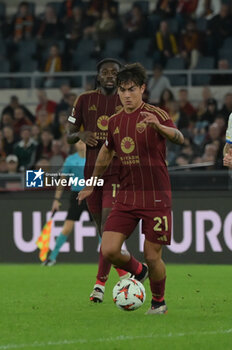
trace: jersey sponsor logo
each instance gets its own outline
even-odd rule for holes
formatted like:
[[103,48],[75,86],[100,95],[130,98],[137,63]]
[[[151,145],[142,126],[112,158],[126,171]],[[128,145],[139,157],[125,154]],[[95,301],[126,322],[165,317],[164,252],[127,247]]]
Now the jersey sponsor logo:
[[116,128],[113,133],[113,135],[118,134],[119,134],[119,127],[116,127]]
[[115,111],[116,113],[123,108],[122,105],[119,105],[115,107]]
[[121,148],[123,152],[127,154],[131,153],[135,149],[135,145],[134,140],[130,137],[124,137],[121,142]]
[[95,104],[94,104],[88,108],[88,111],[97,111],[97,108]]
[[107,115],[103,115],[99,117],[97,121],[97,125],[99,129],[104,131],[108,130],[108,123],[109,117]]
[[69,116],[68,119],[68,121],[74,124],[76,122],[76,118],[72,117],[74,116]]
[[146,124],[143,122],[139,122],[141,123],[137,123],[136,126],[136,130],[140,133],[144,132],[144,131],[146,128]]

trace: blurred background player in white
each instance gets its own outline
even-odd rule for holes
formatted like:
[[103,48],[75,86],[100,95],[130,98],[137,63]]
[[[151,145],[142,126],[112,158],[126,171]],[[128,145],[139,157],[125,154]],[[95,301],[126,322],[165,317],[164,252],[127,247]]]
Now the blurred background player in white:
[[[88,210],[85,202],[79,206],[77,203],[76,198],[79,192],[82,188],[81,186],[72,184],[71,188],[70,201],[68,212],[67,216],[65,220],[64,225],[60,234],[56,240],[56,244],[54,250],[50,254],[47,260],[42,264],[45,266],[51,266],[55,264],[58,255],[61,248],[66,241],[69,235],[72,231],[74,226],[75,221],[79,220],[81,214],[84,210]],[[74,177],[78,177],[79,180],[84,178],[84,171],[85,161],[86,147],[85,143],[80,140],[75,144],[76,152],[73,154],[67,157],[63,165],[61,172],[63,174],[74,174]],[[61,203],[60,201],[64,188],[61,184],[56,187],[55,195],[52,206],[52,212],[59,210]],[[66,178],[66,176],[62,174],[62,178]]]
[[224,157],[223,162],[224,166],[226,166],[230,168],[232,168],[232,112],[229,117],[227,130],[226,131],[226,143],[224,147]]

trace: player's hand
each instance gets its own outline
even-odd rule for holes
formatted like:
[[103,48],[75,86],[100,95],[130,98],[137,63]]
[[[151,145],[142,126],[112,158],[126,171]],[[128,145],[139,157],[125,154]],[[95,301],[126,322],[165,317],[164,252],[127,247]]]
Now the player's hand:
[[76,199],[78,200],[78,204],[80,205],[83,200],[91,195],[94,189],[94,186],[86,186],[85,188],[80,191]]
[[160,123],[158,119],[154,114],[147,112],[140,112],[140,113],[144,118],[141,122],[145,123],[151,126],[157,130],[159,129],[160,125]]
[[228,153],[225,154],[223,161],[223,165],[228,167],[232,167],[232,149],[230,149],[229,148]]
[[54,212],[54,211],[58,211],[61,205],[60,201],[55,199],[54,200],[52,206],[52,207],[51,211]]
[[93,147],[97,145],[98,143],[98,141],[97,141],[95,133],[94,133],[90,131],[83,131],[78,133],[78,137],[87,145],[91,147]]

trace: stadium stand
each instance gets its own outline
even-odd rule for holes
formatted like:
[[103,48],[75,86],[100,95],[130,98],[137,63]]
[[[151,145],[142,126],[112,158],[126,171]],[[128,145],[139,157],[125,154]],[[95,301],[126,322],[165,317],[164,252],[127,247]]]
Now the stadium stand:
[[[193,9],[178,10],[178,2],[168,1],[171,10],[166,12],[162,5],[162,1],[108,1],[99,6],[98,1],[73,1],[73,7],[67,7],[67,1],[42,1],[38,2],[26,2],[26,15],[30,20],[30,32],[23,18],[21,5],[16,2],[11,7],[7,1],[0,1],[1,34],[0,39],[0,89],[29,89],[33,87],[44,89],[45,87],[58,88],[68,84],[70,90],[64,98],[67,102],[64,112],[69,113],[76,96],[70,89],[80,88],[84,90],[94,88],[96,64],[100,59],[111,56],[120,59],[123,63],[137,61],[144,65],[150,78],[155,64],[160,64],[163,69],[163,75],[169,79],[172,98],[162,101],[162,107],[167,110],[177,125],[181,126],[186,138],[186,145],[172,149],[168,144],[168,158],[170,166],[178,165],[182,160],[188,165],[210,159],[214,164],[210,169],[222,169],[222,147],[228,115],[232,110],[229,96],[230,90],[225,90],[226,108],[217,109],[210,120],[205,120],[213,95],[198,100],[190,101],[194,106],[194,113],[189,117],[188,110],[181,108],[178,91],[189,86],[203,87],[215,81],[223,86],[223,77],[227,77],[225,85],[230,85],[228,70],[221,72],[222,79],[216,79],[220,60],[229,61],[222,66],[232,68],[232,22],[231,7],[227,1],[221,0],[219,9],[212,9],[212,16],[201,15]],[[57,131],[60,129],[58,111],[47,111],[36,116],[35,123],[40,136],[44,125],[50,129],[53,139],[60,139],[67,155],[70,149]],[[189,62],[183,48],[183,35],[192,35],[191,38],[200,37],[199,48],[196,64],[193,70],[189,70]],[[5,146],[6,140],[2,131],[4,126],[13,121],[13,130],[17,105],[10,108],[10,116],[6,112],[6,102],[3,106],[0,126],[0,151],[3,161],[8,154]],[[94,31],[99,23],[106,25],[108,20],[114,20],[116,30],[111,39],[104,39],[99,50]],[[44,71],[51,75],[51,67],[48,63],[50,50],[53,45],[58,47],[61,65],[53,79],[46,77]],[[212,46],[212,37],[209,33],[215,23],[225,27],[226,31],[217,44]],[[219,139],[213,141],[210,137],[210,126],[216,123],[220,133]],[[108,19],[101,16],[106,9],[110,15]],[[189,20],[195,29],[186,30]],[[34,135],[32,129],[32,137],[37,144],[38,134]],[[16,36],[16,18],[20,31]],[[146,98],[149,103],[149,88],[146,92]],[[194,74],[194,70],[202,70],[201,74]],[[218,100],[218,105],[222,108],[223,100]],[[44,124],[43,118],[49,120],[49,125]],[[206,153],[206,145],[213,145]],[[212,73],[204,72],[212,69]],[[36,114],[33,106],[32,114]]]

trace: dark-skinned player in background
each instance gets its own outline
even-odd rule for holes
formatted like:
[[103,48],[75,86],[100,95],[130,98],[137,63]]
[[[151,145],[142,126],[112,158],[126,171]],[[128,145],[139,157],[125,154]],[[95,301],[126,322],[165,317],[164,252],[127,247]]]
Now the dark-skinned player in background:
[[[86,157],[86,162],[84,172],[85,180],[91,177],[98,154],[101,147],[104,143],[107,137],[108,123],[109,117],[122,108],[121,102],[117,93],[116,78],[118,72],[122,64],[118,60],[111,58],[107,58],[97,63],[97,86],[96,90],[84,92],[75,100],[71,116],[67,119],[70,123],[67,139],[70,144],[76,143],[79,139],[86,143],[87,148]],[[94,192],[87,200],[88,208],[96,224],[99,234],[102,234],[105,222],[112,208],[113,204],[119,185],[119,160],[115,156],[111,165],[107,170],[103,177],[104,181],[104,186],[95,188]],[[100,249],[97,279],[89,299],[94,302],[102,302],[104,297],[105,285],[110,271],[111,263],[103,257]],[[131,276],[127,272],[116,268],[119,275],[120,279]],[[80,131],[83,125],[84,131]]]
[[[114,264],[134,275],[137,280],[143,281],[149,271],[150,287],[152,294],[151,306],[146,314],[163,314],[167,312],[167,308],[164,297],[166,276],[165,264],[162,259],[162,245],[169,245],[171,240],[171,188],[166,163],[166,139],[177,144],[183,144],[184,138],[182,134],[175,126],[166,112],[159,108],[143,102],[142,96],[145,89],[146,75],[144,67],[138,63],[123,67],[117,75],[118,94],[123,105],[123,109],[110,118],[108,125],[108,136],[98,155],[92,176],[101,177],[110,164],[115,152],[121,161],[120,176],[120,186],[114,206],[106,221],[101,246],[103,257],[109,260]],[[142,231],[145,235],[144,254],[148,267],[137,260],[128,252],[122,254],[121,249],[124,242],[131,234],[137,225],[142,218]],[[94,191],[94,186],[89,186],[79,192],[78,198],[80,202]]]

